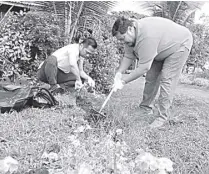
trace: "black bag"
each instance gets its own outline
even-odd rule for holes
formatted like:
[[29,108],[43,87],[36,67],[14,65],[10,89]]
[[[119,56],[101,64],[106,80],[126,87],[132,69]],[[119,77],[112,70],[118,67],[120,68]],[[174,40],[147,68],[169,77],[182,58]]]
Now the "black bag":
[[13,111],[13,110],[20,111],[25,108],[29,107],[42,108],[48,108],[59,104],[57,100],[55,98],[48,90],[44,88],[34,87],[30,87],[11,85],[4,85],[0,84],[0,109],[1,113]]

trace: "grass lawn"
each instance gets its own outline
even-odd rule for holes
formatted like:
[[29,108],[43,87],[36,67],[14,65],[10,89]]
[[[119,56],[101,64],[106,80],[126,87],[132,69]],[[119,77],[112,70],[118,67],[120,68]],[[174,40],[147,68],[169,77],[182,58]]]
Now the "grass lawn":
[[[88,110],[91,104],[98,111],[106,97],[100,96],[94,97],[92,94],[84,103],[86,111],[75,105],[74,98],[66,95],[56,97],[61,103],[61,107],[57,109],[26,109],[19,113],[1,114],[0,119],[0,159],[9,155],[18,160],[20,164],[19,173],[24,173],[30,169],[39,168],[43,167],[43,161],[42,156],[43,152],[50,152],[50,149],[57,145],[58,149],[59,160],[46,163],[45,167],[50,169],[50,173],[57,174],[71,174],[79,173],[82,164],[89,165],[93,172],[97,174],[102,173],[111,173],[118,160],[123,165],[120,171],[124,171],[131,166],[131,159],[134,159],[134,154],[137,149],[142,149],[152,154],[157,157],[166,157],[170,159],[174,162],[174,174],[204,174],[209,173],[209,122],[208,118],[209,108],[209,91],[189,86],[179,85],[175,97],[171,121],[167,123],[161,128],[151,130],[148,126],[149,118],[145,118],[137,114],[137,108],[142,97],[143,85],[143,78],[141,78],[125,86],[123,90],[113,94],[104,111],[107,115],[107,120],[101,121],[100,126],[95,126],[87,122],[84,118],[89,117]],[[116,137],[121,144],[114,145],[115,130],[122,129],[124,134]],[[124,157],[130,157],[128,161],[122,163],[117,154]],[[121,174],[126,172],[117,172]]]
[[114,101],[115,111],[114,115],[119,122],[127,125],[125,129],[126,134],[125,141],[133,148],[141,147],[150,151],[156,155],[168,157],[175,163],[174,168],[174,173],[181,173],[185,174],[192,173],[209,173],[209,133],[208,135],[209,127],[209,120],[208,116],[209,110],[208,103],[209,105],[209,97],[208,90],[200,89],[197,87],[186,85],[179,85],[177,89],[174,101],[173,110],[171,121],[161,128],[156,130],[150,130],[147,126],[148,124],[147,119],[140,119],[140,121],[132,121],[139,119],[136,111],[135,111],[142,97],[143,83],[143,78],[127,85],[115,98],[116,101]]

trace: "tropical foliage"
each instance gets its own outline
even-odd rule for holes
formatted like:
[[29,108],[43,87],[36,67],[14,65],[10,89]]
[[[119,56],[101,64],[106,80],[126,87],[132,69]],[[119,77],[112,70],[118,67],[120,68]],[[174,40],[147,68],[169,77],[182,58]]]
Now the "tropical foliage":
[[154,16],[158,16],[170,19],[177,23],[178,23],[185,26],[189,28],[193,35],[194,40],[192,50],[188,60],[187,63],[192,63],[196,67],[200,67],[202,68],[207,61],[208,61],[209,57],[207,49],[208,46],[207,37],[209,29],[207,25],[207,19],[205,16],[203,22],[205,23],[201,24],[195,24],[194,21],[195,17],[195,13],[200,7],[200,6],[204,4],[204,2],[190,1],[158,1],[154,2],[147,2],[143,4],[143,7],[148,9],[148,10],[152,11],[153,15]]
[[192,50],[188,62],[192,62],[195,63],[196,66],[202,68],[203,70],[203,67],[205,64],[209,59],[209,52],[207,48],[209,47],[208,36],[209,32],[209,28],[205,25],[201,24],[193,24],[189,27],[193,34],[193,38],[194,40]]
[[[95,37],[98,43],[98,54],[93,56],[92,59],[86,62],[86,70],[96,79],[97,85],[97,90],[107,93],[116,69],[120,58],[124,53],[123,45],[112,38],[111,33],[111,27],[116,17],[121,16],[130,17],[138,19],[145,17],[145,15],[134,13],[130,11],[126,12],[113,13],[110,15],[107,14],[107,9],[114,5],[114,2],[104,1],[73,1],[59,2],[49,1],[47,2],[39,2],[45,5],[45,12],[39,11],[23,12],[15,14],[10,14],[5,22],[0,33],[2,39],[0,40],[1,46],[1,63],[4,70],[4,75],[11,77],[15,80],[15,74],[26,74],[30,76],[36,72],[39,62],[47,57],[50,53],[66,44],[73,42],[78,42],[84,38],[91,35]],[[201,3],[197,2],[181,1],[164,1],[162,2],[146,2],[143,7],[152,11],[154,16],[160,16],[168,18],[183,25],[187,25],[193,33],[194,39],[194,45],[188,62],[196,62],[196,65],[202,67],[208,59],[208,53],[206,48],[208,47],[207,37],[208,33],[208,28],[206,24],[201,25],[193,23],[194,17],[194,13]],[[208,21],[206,17],[204,21]]]
[[186,1],[157,1],[155,2],[147,2],[143,4],[143,7],[149,9],[147,10],[151,10],[153,14],[153,16],[158,16],[170,19],[177,23],[184,25],[185,25],[188,23],[192,23],[194,20],[194,16],[196,11],[200,6],[204,2],[200,2],[194,1],[196,2]]
[[0,52],[0,59],[3,65],[4,72],[4,76],[10,78],[10,80],[15,81],[15,79],[20,77],[21,75],[26,74],[30,76],[36,72],[38,64],[51,52],[59,47],[59,43],[62,41],[60,36],[61,30],[58,21],[54,21],[53,15],[49,13],[39,12],[40,13],[34,12],[30,12],[26,13],[21,11],[20,13],[10,13],[8,17],[6,22],[2,26],[0,34],[1,37],[0,42],[1,47]]

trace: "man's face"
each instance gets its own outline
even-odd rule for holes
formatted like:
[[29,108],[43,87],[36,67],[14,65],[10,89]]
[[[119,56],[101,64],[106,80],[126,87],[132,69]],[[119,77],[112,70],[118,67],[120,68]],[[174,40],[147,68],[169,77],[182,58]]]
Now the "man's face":
[[87,47],[82,47],[81,51],[80,52],[80,56],[85,57],[83,58],[88,58],[90,55],[94,54],[95,49],[91,46],[90,45]]
[[116,38],[120,41],[124,42],[126,44],[131,47],[134,47],[135,45],[135,39],[136,41],[135,32],[135,28],[131,26],[129,26],[128,30],[125,32],[127,33],[121,34],[118,32],[118,35],[117,33]]

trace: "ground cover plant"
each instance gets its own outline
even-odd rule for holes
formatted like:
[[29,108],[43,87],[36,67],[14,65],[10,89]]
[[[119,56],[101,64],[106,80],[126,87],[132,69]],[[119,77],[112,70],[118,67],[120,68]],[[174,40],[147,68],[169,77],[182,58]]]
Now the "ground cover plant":
[[192,85],[205,88],[209,88],[209,79],[206,77],[205,77],[204,73],[199,74],[197,73],[193,74],[182,74],[180,78],[180,83],[185,84]]
[[[0,138],[0,157],[11,156],[19,162],[19,166],[18,173],[25,173],[34,170],[38,168],[40,172],[46,171],[53,174],[84,173],[145,173],[146,169],[149,173],[159,173],[157,170],[153,171],[147,168],[147,163],[141,163],[140,161],[142,154],[149,153],[158,158],[163,157],[170,159],[173,163],[173,173],[208,173],[208,143],[209,139],[208,134],[208,116],[207,118],[209,97],[204,94],[208,91],[199,90],[189,87],[182,86],[177,89],[177,93],[174,102],[174,115],[168,123],[160,129],[156,130],[151,130],[148,126],[150,118],[145,118],[137,116],[137,107],[141,96],[143,85],[143,78],[138,80],[128,85],[121,91],[114,94],[102,113],[107,113],[107,119],[100,122],[102,124],[96,126],[85,118],[89,116],[89,112],[85,107],[99,109],[105,98],[104,95],[96,95],[84,92],[80,94],[80,99],[77,99],[77,106],[73,93],[61,95],[55,96],[61,103],[58,108],[50,109],[26,109],[20,113],[2,114],[0,118],[1,125]],[[49,156],[50,152],[55,152]],[[140,97],[137,97],[136,92]]]

